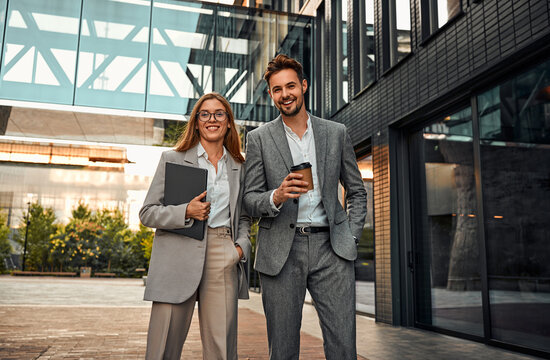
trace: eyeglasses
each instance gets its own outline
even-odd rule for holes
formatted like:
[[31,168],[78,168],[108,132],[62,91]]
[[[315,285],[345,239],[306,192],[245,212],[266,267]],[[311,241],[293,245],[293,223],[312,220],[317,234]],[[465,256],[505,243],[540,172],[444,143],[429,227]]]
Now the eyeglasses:
[[197,117],[200,121],[205,122],[209,121],[213,115],[215,120],[219,122],[221,122],[227,119],[227,113],[224,111],[216,111],[215,113],[211,113],[205,110],[203,111],[198,112]]

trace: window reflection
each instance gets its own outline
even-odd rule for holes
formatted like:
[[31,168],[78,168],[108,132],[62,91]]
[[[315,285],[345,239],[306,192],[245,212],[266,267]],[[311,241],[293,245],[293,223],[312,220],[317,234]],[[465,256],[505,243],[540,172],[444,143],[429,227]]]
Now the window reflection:
[[409,53],[411,52],[411,23],[410,0],[395,0],[395,12],[396,24],[394,36],[396,37],[396,62],[398,62],[403,58]]
[[415,200],[417,215],[415,224],[418,226],[415,245],[417,263],[415,272],[417,284],[417,319],[420,323],[476,335],[483,336],[483,322],[481,300],[481,284],[479,246],[478,242],[476,193],[473,160],[471,108],[467,108],[430,124],[412,137],[417,147],[411,151],[420,155],[417,190],[419,198]]
[[327,68],[330,69],[331,74],[330,78],[331,88],[329,92],[330,106],[330,110],[333,114],[348,102],[348,48],[347,44],[348,40],[348,14],[347,1],[333,2],[330,6],[333,15],[331,19],[331,28],[336,29],[333,34],[328,36],[330,43],[329,48],[334,49],[330,53],[330,57],[324,57],[327,62]]
[[439,29],[441,27],[460,12],[461,8],[461,0],[437,0],[437,8],[438,20],[437,25]]
[[342,86],[341,104],[346,104],[348,101],[348,51],[347,47],[348,39],[348,31],[347,24],[348,26],[347,16],[348,18],[347,0],[344,0],[340,2],[342,3],[341,24],[342,38],[340,50],[342,54],[341,65],[341,88]]
[[383,12],[383,21],[382,25],[384,30],[388,33],[387,42],[384,46],[385,51],[384,58],[384,69],[387,69],[395,65],[411,52],[411,9],[409,0],[390,0],[387,4]]
[[375,47],[374,24],[374,0],[365,0],[358,3],[361,16],[359,21],[361,25],[359,44],[360,70],[360,84],[359,88],[356,88],[356,92],[360,91],[363,88],[371,83],[375,80]]
[[368,209],[362,234],[358,246],[358,255],[355,264],[356,290],[356,307],[358,311],[370,314],[375,314],[375,292],[374,288],[375,276],[374,237],[374,224],[373,220],[374,216],[373,193],[373,178],[372,155],[368,156],[358,161],[358,166],[362,176],[364,185],[367,192],[367,205]]
[[421,0],[420,6],[422,26],[422,34],[423,38],[426,38],[442,27],[462,11],[462,0]]
[[481,146],[482,179],[487,250],[492,335],[494,339],[550,352],[550,250],[548,243],[550,232],[548,217],[550,211],[550,188],[549,184],[550,162],[550,61],[478,96]]

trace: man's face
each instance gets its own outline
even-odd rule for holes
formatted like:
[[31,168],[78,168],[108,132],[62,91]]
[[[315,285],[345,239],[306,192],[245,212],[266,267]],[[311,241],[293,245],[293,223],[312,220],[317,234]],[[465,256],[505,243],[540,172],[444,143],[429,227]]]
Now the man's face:
[[304,94],[307,89],[307,83],[305,79],[300,82],[297,73],[292,69],[283,69],[271,75],[269,82],[269,93],[274,102],[275,106],[279,109],[282,115],[289,116],[295,116],[303,109]]

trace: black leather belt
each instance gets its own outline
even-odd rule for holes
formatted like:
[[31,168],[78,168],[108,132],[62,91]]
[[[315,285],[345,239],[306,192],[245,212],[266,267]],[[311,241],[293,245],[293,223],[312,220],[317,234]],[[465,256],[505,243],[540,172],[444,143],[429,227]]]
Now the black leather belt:
[[330,227],[328,226],[317,226],[319,227],[314,226],[310,226],[304,227],[298,226],[296,229],[296,231],[300,234],[307,234],[323,232],[328,232],[330,231]]

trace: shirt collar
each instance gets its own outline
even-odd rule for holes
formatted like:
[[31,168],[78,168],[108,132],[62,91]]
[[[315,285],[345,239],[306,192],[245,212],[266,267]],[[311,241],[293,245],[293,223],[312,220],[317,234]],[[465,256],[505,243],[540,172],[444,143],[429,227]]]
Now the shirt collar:
[[[199,158],[202,157],[208,160],[208,154],[199,141],[197,148],[197,154]],[[220,160],[226,160],[227,156],[226,155],[226,149],[224,145],[223,147],[223,154]]]
[[[286,125],[286,124],[282,119],[282,121],[285,131],[288,135],[294,136],[298,137],[297,136],[290,127]],[[304,132],[304,136],[307,134],[312,125],[311,124],[311,118],[309,114],[309,113],[306,114],[308,115],[306,131]]]

